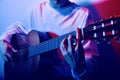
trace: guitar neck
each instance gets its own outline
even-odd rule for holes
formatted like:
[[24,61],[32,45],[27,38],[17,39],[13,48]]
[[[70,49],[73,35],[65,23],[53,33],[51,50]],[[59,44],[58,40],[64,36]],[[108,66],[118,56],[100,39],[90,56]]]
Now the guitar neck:
[[[86,26],[87,27],[80,30],[82,30],[81,32],[83,33],[80,33],[82,37],[82,39],[98,40],[98,41],[102,39],[106,39],[106,38],[108,39],[116,37],[119,38],[120,34],[120,25],[119,27],[120,20],[120,16],[116,17],[114,17],[104,20],[94,23],[90,25]],[[56,49],[60,47],[60,44],[63,39],[68,37],[70,35],[76,35],[76,31],[72,31],[74,32],[71,32],[67,34],[57,37],[53,39],[52,39],[42,42],[41,43],[34,46],[28,48],[29,52],[28,58],[29,57],[33,57],[31,56],[39,55],[46,52]]]
[[69,33],[55,38],[42,42],[41,43],[34,46],[32,46],[28,48],[29,52],[28,58],[29,57],[33,57],[31,56],[39,55],[46,52],[59,48],[60,46],[61,41],[65,38],[67,38],[71,33],[71,35],[75,35],[77,33],[74,31]]

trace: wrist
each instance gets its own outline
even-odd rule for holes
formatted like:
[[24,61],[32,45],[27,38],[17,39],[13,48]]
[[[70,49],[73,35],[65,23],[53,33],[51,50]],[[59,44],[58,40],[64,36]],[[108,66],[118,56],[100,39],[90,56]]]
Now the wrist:
[[79,73],[79,72],[72,69],[71,68],[71,73],[74,79],[75,78],[76,79],[77,78],[81,79],[82,76],[84,76],[87,70],[86,68],[84,71],[83,71]]

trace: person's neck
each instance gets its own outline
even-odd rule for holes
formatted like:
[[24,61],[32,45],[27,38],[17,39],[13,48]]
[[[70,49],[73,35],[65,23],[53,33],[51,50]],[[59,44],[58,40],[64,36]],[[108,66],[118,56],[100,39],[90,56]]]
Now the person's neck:
[[55,9],[63,9],[69,6],[70,4],[71,6],[71,1],[70,3],[69,1],[65,3],[60,5],[61,4],[53,4],[52,2],[48,3]]
[[67,2],[63,5],[60,6],[60,8],[64,8],[69,6],[70,4],[71,6],[71,2],[67,1],[69,2]]

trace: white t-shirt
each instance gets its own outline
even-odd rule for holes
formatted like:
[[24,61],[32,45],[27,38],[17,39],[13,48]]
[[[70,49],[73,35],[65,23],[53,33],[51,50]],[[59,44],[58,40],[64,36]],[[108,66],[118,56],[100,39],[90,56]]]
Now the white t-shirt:
[[[0,38],[5,40],[9,42],[10,42],[11,36],[11,34],[16,33],[26,33],[26,35],[29,31],[34,30],[36,30],[44,32],[52,32],[60,36],[61,35],[63,35],[70,32],[75,31],[78,26],[81,29],[85,27],[87,23],[91,22],[92,19],[91,19],[89,10],[88,9],[77,5],[73,3],[63,9],[55,9],[49,5],[49,1],[47,2],[43,2],[39,4],[35,5],[27,11],[25,15],[22,23],[17,23],[10,26],[9,28]],[[83,46],[85,50],[86,53],[88,53],[88,57],[92,58],[91,54],[95,54],[96,56],[97,49],[96,51],[96,46],[94,46],[94,45],[91,41],[87,41]]]
[[[21,33],[26,34],[30,32],[28,31],[35,30],[36,30],[44,32],[53,32],[60,36],[61,35],[63,35],[70,32],[75,31],[78,26],[80,29],[84,28],[91,18],[89,16],[89,10],[83,7],[81,7],[73,3],[65,8],[63,9],[56,9],[52,8],[49,4],[49,2],[44,2],[39,4],[38,4],[34,6],[30,9],[28,11],[25,15],[25,16],[22,23],[18,23],[11,25],[8,29],[0,38],[1,39],[5,40],[9,43],[10,43],[11,35],[12,34],[17,33]],[[95,54],[96,56],[96,46],[94,46],[94,45],[91,41],[87,41],[86,44],[83,45],[86,55],[87,53],[89,54],[85,56],[88,58],[92,58],[92,54]]]
[[28,29],[33,30],[33,29],[41,31],[46,31],[44,32],[48,31],[53,32],[59,35],[62,35],[70,32],[76,30],[77,27],[82,28],[85,26],[87,18],[88,18],[89,12],[86,8],[80,7],[78,5],[74,4],[74,3],[69,6],[68,6],[63,9],[57,9],[57,10],[53,8],[49,5],[49,2],[43,2],[43,3],[33,6],[32,9],[29,10],[26,15],[23,21],[23,26],[27,28]]

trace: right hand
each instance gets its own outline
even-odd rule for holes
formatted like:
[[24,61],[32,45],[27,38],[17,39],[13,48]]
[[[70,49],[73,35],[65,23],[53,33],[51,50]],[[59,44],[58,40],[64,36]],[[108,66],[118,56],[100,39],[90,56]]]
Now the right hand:
[[19,52],[13,48],[10,44],[10,43],[4,40],[0,40],[0,55],[4,61],[9,62],[13,61],[13,55],[12,57],[13,54]]

